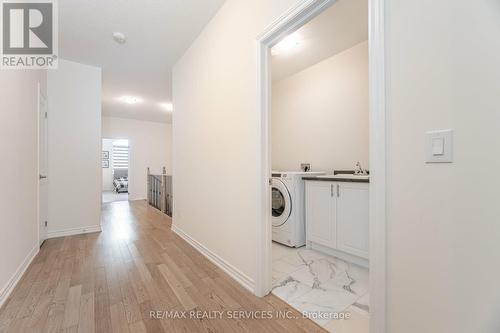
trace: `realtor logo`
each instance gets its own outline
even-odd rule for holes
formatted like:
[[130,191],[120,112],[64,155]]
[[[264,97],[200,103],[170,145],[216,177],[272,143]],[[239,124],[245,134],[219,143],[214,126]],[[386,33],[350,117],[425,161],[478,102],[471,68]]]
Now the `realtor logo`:
[[44,69],[57,68],[57,9],[55,0],[0,0],[1,6],[1,16],[2,21],[1,28],[1,69]]

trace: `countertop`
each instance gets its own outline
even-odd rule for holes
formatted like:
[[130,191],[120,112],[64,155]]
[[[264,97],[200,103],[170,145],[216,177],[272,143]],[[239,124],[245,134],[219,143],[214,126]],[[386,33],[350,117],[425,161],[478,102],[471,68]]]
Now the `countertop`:
[[345,174],[343,174],[343,177],[336,177],[336,175],[332,175],[331,177],[327,177],[323,176],[322,177],[314,176],[308,176],[302,177],[303,180],[308,181],[326,181],[333,182],[331,181],[340,182],[346,182],[365,183],[369,183],[370,181],[369,179],[363,178],[357,178],[353,174],[353,178],[345,178]]

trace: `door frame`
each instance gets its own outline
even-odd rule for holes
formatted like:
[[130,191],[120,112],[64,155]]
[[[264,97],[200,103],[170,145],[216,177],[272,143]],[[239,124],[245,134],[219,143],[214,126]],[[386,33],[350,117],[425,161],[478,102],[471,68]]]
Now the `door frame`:
[[[370,326],[370,333],[385,333],[386,329],[386,220],[389,203],[387,199],[388,178],[387,169],[389,135],[388,131],[389,113],[386,103],[386,97],[389,92],[388,75],[386,33],[386,0],[369,0],[369,65],[370,169],[371,178],[370,185]],[[256,259],[257,263],[254,293],[262,298],[271,291],[272,279],[272,226],[270,214],[271,200],[269,187],[271,175],[270,116],[271,85],[270,58],[270,48],[286,35],[294,31],[335,3],[337,0],[305,0],[285,13],[270,25],[257,39],[257,50],[258,96],[260,139],[259,146],[260,153],[258,166],[259,178],[258,188],[259,218],[257,225]]]
[[[129,191],[130,189],[130,177],[132,165],[131,167],[132,144],[132,140],[127,137],[123,137],[119,136],[118,137],[104,136],[101,135],[100,145],[101,149],[100,149],[102,153],[103,149],[103,140],[127,140],[128,142],[129,153],[128,158],[128,173]],[[101,165],[100,180],[100,190],[101,188],[100,194],[101,210],[103,206],[104,205],[102,193],[103,179],[102,175],[103,175],[102,167]],[[130,192],[128,192],[128,198],[130,202]],[[110,155],[111,156],[113,152],[109,151]],[[110,167],[111,169],[111,164]]]
[[[48,117],[42,118],[41,113],[41,105],[42,95],[44,95],[45,103],[49,103],[46,94],[43,94],[41,82],[37,82],[37,143],[37,172],[36,176],[37,182],[37,226],[38,236],[37,241],[40,247],[47,238],[47,234],[48,228],[47,228],[42,232],[40,216],[41,211],[40,198],[40,191],[41,187],[40,184],[41,180],[40,178],[41,172],[40,157],[41,151],[40,132],[41,122],[45,121],[46,130],[48,136]],[[48,176],[48,147],[49,146],[45,147],[46,151],[46,176]],[[42,233],[44,233],[44,239],[42,240]],[[46,105],[47,113],[48,111],[48,105]],[[48,145],[48,141],[47,139],[46,145]],[[46,199],[48,204],[48,196]],[[46,181],[48,184],[48,179]]]

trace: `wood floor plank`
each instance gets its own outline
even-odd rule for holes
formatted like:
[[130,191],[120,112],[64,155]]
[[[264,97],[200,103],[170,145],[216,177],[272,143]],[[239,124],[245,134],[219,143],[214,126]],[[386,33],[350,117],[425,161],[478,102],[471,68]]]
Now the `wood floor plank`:
[[48,316],[43,332],[54,333],[58,333],[62,325],[64,318],[65,309],[66,301],[68,296],[70,283],[70,277],[65,279],[60,279],[55,290],[53,301],[50,306],[48,313]]
[[79,318],[78,333],[94,333],[95,330],[94,294],[95,293],[92,292],[82,295],[81,299],[80,308]]
[[142,320],[140,309],[139,303],[138,303],[132,287],[128,280],[120,285],[120,289],[122,297],[122,303],[124,307],[127,320],[128,323],[131,324]]
[[31,290],[31,288],[37,276],[40,272],[43,266],[43,263],[33,263],[28,267],[27,271],[23,276],[16,287],[14,289],[12,293],[8,299],[14,299],[18,300],[20,299],[25,300]]
[[230,295],[219,285],[214,282],[213,279],[209,278],[204,278],[203,280],[205,284],[209,286],[209,290],[212,294],[213,295],[215,294],[223,303],[228,309],[237,309],[241,307],[241,304],[234,298]]
[[73,326],[78,326],[79,322],[80,307],[81,295],[82,285],[77,285],[79,286],[74,286],[70,288],[67,299],[66,304],[63,323],[62,328],[63,329],[71,328]]
[[18,312],[24,301],[24,299],[10,299],[4,306],[1,313],[0,318],[0,333],[7,333],[9,328],[14,321],[16,317]]
[[148,332],[159,332],[157,333],[165,332],[169,333],[174,331],[172,327],[171,331],[170,329],[164,330],[166,329],[164,329],[161,321],[153,319],[150,314],[152,312],[150,311],[161,310],[157,308],[150,302],[152,301],[147,301],[145,302],[140,304],[141,316]]
[[125,313],[125,310],[122,303],[120,302],[112,305],[110,310],[111,316],[112,332],[117,333],[124,333],[129,332],[129,328]]
[[132,285],[134,292],[139,303],[140,304],[150,300],[150,296],[149,296],[146,288],[144,285],[139,272],[137,268],[133,262],[128,262],[127,268],[128,272],[129,279]]
[[193,284],[175,262],[167,253],[162,253],[162,257],[164,260],[166,265],[172,272],[181,283],[184,288],[188,288],[192,286],[193,286]]
[[54,297],[50,295],[44,294],[39,300],[33,313],[30,317],[30,321],[28,327],[28,331],[33,332],[42,332],[44,328],[47,321],[48,315],[53,298]]
[[17,318],[21,318],[30,317],[33,313],[38,302],[39,298],[42,294],[46,283],[43,281],[35,281],[32,285],[28,294],[18,313]]
[[182,284],[179,280],[165,264],[161,264],[157,266],[163,276],[174,292],[180,302],[183,306],[185,310],[192,310],[196,308],[196,304],[188,294]]
[[6,332],[13,333],[15,333],[20,332],[18,333],[24,332],[28,332],[28,328],[30,320],[30,318],[28,317],[22,317],[24,318],[19,318],[14,321],[10,326]]
[[95,287],[94,284],[94,259],[92,254],[86,252],[86,256],[84,257],[83,264],[82,289],[82,294],[86,294],[92,292],[94,292]]
[[49,275],[47,279],[47,283],[43,292],[45,295],[54,296],[57,288],[58,283],[60,279],[62,264],[63,264],[63,260],[61,256],[58,256],[55,260],[52,270]]
[[129,329],[130,333],[147,333],[147,329],[143,321],[139,321],[129,325]]
[[78,327],[76,324],[75,326],[67,327],[69,328],[64,328],[60,330],[60,333],[78,333]]
[[132,202],[121,202],[104,205],[102,213],[102,232],[47,240],[0,311],[0,333],[27,332],[32,333],[59,333],[63,332],[94,333],[126,332],[141,333],[220,333],[266,333],[291,332],[295,333],[324,332],[316,323],[306,319],[289,320],[277,318],[267,320],[215,318],[157,318],[151,314],[157,311],[176,311],[180,313],[219,311],[291,311],[300,317],[299,313],[272,295],[258,299],[177,235],[170,230],[171,220],[142,201]]
[[110,305],[117,304],[115,303],[121,302],[122,298],[120,287],[119,267],[121,263],[119,261],[115,261],[105,268],[106,275],[109,295]]
[[179,309],[183,307],[171,287],[165,279],[160,271],[156,265],[151,264],[150,269],[153,278],[154,284],[154,288],[148,288],[148,292],[151,297],[152,303],[159,309]]
[[111,319],[109,299],[108,295],[105,293],[101,293],[99,294],[94,294],[95,300],[94,308],[95,328],[96,333],[107,333],[111,332]]

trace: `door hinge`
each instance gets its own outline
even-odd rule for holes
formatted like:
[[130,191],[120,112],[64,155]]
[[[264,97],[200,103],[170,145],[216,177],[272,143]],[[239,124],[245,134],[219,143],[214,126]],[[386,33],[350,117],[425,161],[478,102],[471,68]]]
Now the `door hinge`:
[[341,185],[337,184],[337,197],[340,197],[340,186]]
[[272,178],[268,178],[270,179],[268,180],[270,187],[272,184]]
[[48,225],[48,221],[45,221],[44,224],[46,228]]
[[44,115],[47,120],[48,117],[48,113],[46,111]]

